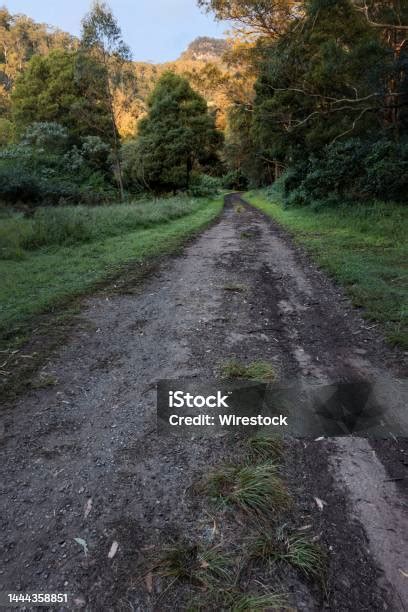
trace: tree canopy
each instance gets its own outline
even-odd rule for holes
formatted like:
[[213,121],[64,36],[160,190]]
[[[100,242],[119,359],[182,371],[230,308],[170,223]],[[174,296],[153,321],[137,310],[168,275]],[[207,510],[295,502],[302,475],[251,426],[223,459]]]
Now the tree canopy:
[[215,126],[214,118],[208,111],[206,101],[192,89],[187,80],[168,71],[160,79],[149,100],[147,116],[140,122],[137,146],[138,152],[135,170],[139,180],[153,189],[158,190],[185,188],[189,186],[192,171],[198,167],[213,164],[217,158],[217,151],[221,143],[221,137]]
[[[66,127],[74,141],[85,135],[96,135],[103,136],[109,133],[110,119],[109,108],[106,102],[104,87],[94,88],[90,91],[89,82],[82,70],[79,70],[77,53],[60,50],[56,50],[45,56],[35,55],[29,62],[25,71],[17,80],[12,96],[12,112],[14,120],[20,134],[33,122],[56,122]],[[87,69],[95,73],[97,67],[94,63]]]

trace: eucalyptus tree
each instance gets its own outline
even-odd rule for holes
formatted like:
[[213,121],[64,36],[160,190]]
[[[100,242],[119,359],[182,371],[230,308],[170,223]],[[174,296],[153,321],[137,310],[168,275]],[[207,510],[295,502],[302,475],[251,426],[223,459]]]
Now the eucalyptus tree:
[[[109,6],[101,0],[95,0],[90,12],[84,17],[82,24],[81,45],[79,55],[79,69],[84,73],[88,72],[88,81],[90,89],[94,86],[99,87],[99,82],[103,83],[109,108],[111,124],[112,145],[115,164],[115,172],[122,201],[124,197],[119,137],[114,106],[114,91],[121,79],[125,65],[131,58],[130,50],[123,39],[120,27]],[[89,70],[88,57],[99,63],[99,70]]]

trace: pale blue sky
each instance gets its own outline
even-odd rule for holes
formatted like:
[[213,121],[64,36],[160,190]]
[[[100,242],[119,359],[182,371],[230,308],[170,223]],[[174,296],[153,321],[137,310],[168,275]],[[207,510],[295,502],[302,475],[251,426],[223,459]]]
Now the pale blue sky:
[[[175,60],[196,36],[208,36],[221,37],[227,28],[225,24],[218,23],[209,15],[204,14],[198,9],[195,0],[109,0],[109,4],[120,23],[125,40],[131,46],[134,60],[150,60],[156,62]],[[37,0],[0,0],[0,6],[5,5],[11,13],[23,13],[38,21],[47,23],[74,34],[79,34],[81,18],[89,10],[90,0],[51,0],[47,1]]]

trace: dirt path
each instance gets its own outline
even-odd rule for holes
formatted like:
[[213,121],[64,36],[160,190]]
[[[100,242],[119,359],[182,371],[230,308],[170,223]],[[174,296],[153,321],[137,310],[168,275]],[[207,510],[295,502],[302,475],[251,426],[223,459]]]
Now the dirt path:
[[[172,537],[207,533],[213,522],[202,502],[192,499],[188,487],[212,465],[237,451],[223,439],[177,441],[155,435],[155,384],[158,379],[217,375],[220,364],[233,356],[246,363],[260,358],[274,363],[283,379],[300,378],[308,382],[381,377],[389,382],[394,402],[401,403],[397,378],[402,375],[400,355],[387,349],[377,331],[361,319],[344,296],[275,225],[249,206],[237,212],[238,196],[230,197],[220,221],[187,247],[182,255],[166,262],[153,276],[127,294],[116,295],[106,292],[87,300],[82,317],[88,325],[79,327],[70,340],[38,373],[38,387],[1,413],[0,440],[2,481],[0,590],[66,592],[74,594],[77,605],[92,610],[140,610],[175,609],[173,600],[140,584],[138,568],[150,549]],[[330,553],[328,591],[323,601],[310,584],[290,575],[282,577],[289,585],[294,606],[301,610],[408,610],[408,498],[406,494],[408,451],[405,442],[376,443],[375,450],[366,439],[344,439],[331,441],[294,441],[289,444],[286,469],[301,521],[311,520]],[[115,559],[107,559],[113,541],[120,543]],[[75,538],[83,539],[89,548],[87,557]],[[322,512],[316,507],[314,496],[326,501]],[[234,285],[244,286],[245,291],[230,291]]]

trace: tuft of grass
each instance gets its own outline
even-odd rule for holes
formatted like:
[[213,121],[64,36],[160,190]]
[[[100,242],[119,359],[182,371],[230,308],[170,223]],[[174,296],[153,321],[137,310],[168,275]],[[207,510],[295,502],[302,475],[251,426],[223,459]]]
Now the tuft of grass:
[[232,284],[234,283],[230,284],[224,285],[223,289],[226,291],[237,292],[245,292],[247,291],[247,287],[245,285],[239,284]]
[[205,548],[197,544],[183,543],[178,543],[163,550],[154,567],[155,573],[163,577],[173,578],[175,580],[187,582],[193,585],[208,588],[216,580],[230,582],[232,575],[232,566],[230,558],[226,555],[221,553],[217,547]]
[[276,372],[273,366],[269,363],[261,360],[253,362],[249,364],[244,364],[236,360],[231,360],[222,365],[221,371],[222,378],[231,379],[238,379],[255,380],[269,382],[276,380],[277,376]]
[[50,387],[56,386],[58,383],[58,381],[54,376],[50,375],[41,375],[37,380],[33,380],[31,383],[31,388],[39,390],[40,389],[44,389]]
[[250,232],[246,231],[242,231],[244,232],[241,232],[240,237],[243,239],[249,239],[254,238],[254,234]]
[[236,589],[232,588],[228,589],[225,588],[211,591],[204,596],[202,595],[193,600],[187,607],[188,612],[207,612],[210,610],[220,610],[232,612],[255,612],[273,610],[288,610],[293,609],[288,606],[286,595],[278,593],[268,592],[261,594],[246,594]]
[[210,475],[206,481],[204,487],[209,496],[222,504],[234,506],[247,513],[253,513],[260,518],[273,517],[283,509],[290,505],[290,495],[278,475],[276,465],[271,461],[257,465],[224,466]]
[[241,204],[236,204],[234,207],[234,209],[237,214],[241,214],[241,213],[245,212],[245,207]]
[[306,577],[322,577],[324,572],[325,562],[325,556],[320,546],[305,536],[296,534],[288,536],[282,532],[276,534],[268,532],[259,532],[249,545],[250,556],[253,558],[271,561],[282,561],[287,563],[296,569],[301,571]]
[[246,193],[245,199],[292,233],[297,241],[307,248],[312,257],[345,288],[355,306],[364,308],[364,315],[367,319],[380,322],[390,343],[408,349],[408,271],[405,263],[408,259],[408,218],[406,205],[378,202],[349,206],[321,207],[317,210],[310,207],[283,207],[281,193],[276,189]]
[[286,596],[278,593],[267,593],[262,595],[242,594],[236,594],[229,598],[231,607],[230,609],[234,612],[251,612],[273,610],[289,609]]
[[257,462],[268,460],[279,460],[283,456],[284,448],[282,438],[261,433],[259,433],[248,439],[247,443],[249,448],[248,452],[250,460]]

